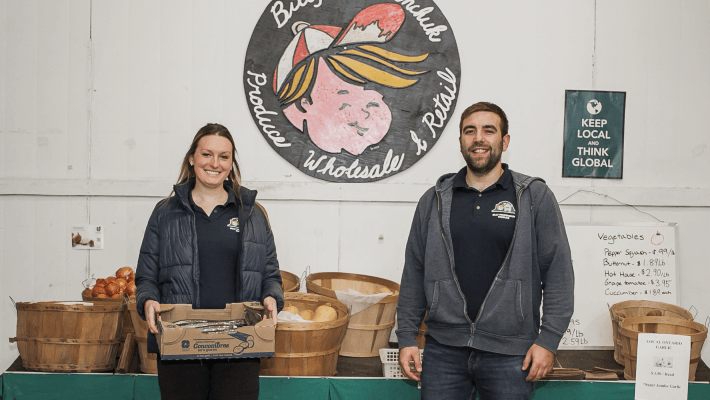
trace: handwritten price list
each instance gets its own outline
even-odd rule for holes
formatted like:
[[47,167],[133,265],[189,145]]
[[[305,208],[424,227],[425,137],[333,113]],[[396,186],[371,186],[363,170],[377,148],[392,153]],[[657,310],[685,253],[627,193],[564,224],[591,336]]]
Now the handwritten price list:
[[581,328],[581,324],[580,319],[576,318],[572,318],[570,322],[569,326],[564,335],[560,343],[561,346],[573,346],[588,345],[589,342]]
[[676,249],[674,228],[670,226],[657,227],[598,226],[568,226],[568,235],[572,252],[575,275],[575,312],[561,341],[560,347],[609,348],[613,346],[612,330],[608,307],[619,302],[630,300],[649,300],[677,304]]
[[676,255],[673,248],[661,248],[648,251],[640,250],[612,250],[605,248],[603,257],[605,296],[618,296],[627,295],[631,296],[644,295],[658,296],[663,295],[672,295],[671,286],[673,282],[672,274],[664,269],[668,264],[665,260]]

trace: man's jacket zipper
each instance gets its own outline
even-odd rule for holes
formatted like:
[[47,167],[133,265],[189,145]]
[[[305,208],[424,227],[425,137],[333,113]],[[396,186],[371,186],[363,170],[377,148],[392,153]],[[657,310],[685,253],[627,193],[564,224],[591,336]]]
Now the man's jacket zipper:
[[[464,315],[471,325],[471,334],[473,335],[475,331],[477,322],[480,317],[485,304],[489,297],[493,287],[498,279],[500,273],[509,257],[513,242],[516,236],[519,218],[516,219],[513,237],[511,240],[511,244],[491,286],[488,291],[484,300],[480,307],[476,316],[475,321],[471,321],[468,315],[467,308],[467,301],[462,291],[455,271],[453,258],[448,243],[445,238],[442,221],[441,200],[439,193],[435,192],[437,196],[437,208],[439,220],[439,224],[441,235],[445,245],[450,260],[451,270],[459,292],[464,302]],[[520,197],[522,193],[528,186],[526,185],[519,190],[516,195],[516,199],[519,207],[520,203]]]
[[[477,314],[474,324],[478,322],[485,305],[489,297],[493,287],[497,281],[500,273],[505,265],[509,257],[512,246],[516,236],[519,218],[517,216],[516,219],[513,237],[507,253],[499,270],[497,273],[492,285],[491,285]],[[522,191],[528,187],[524,186],[517,192],[516,198],[519,211],[520,209],[520,198]],[[475,326],[474,329],[475,332]]]
[[446,240],[444,233],[442,221],[441,206],[441,199],[439,193],[435,192],[437,196],[437,207],[439,219],[439,223],[440,231],[443,240],[449,257],[452,274],[457,287],[460,294],[463,300],[464,304],[464,314],[469,323],[471,327],[471,335],[474,331],[474,326],[467,313],[467,301],[461,289],[457,276],[455,272],[454,264],[454,260],[449,246]]

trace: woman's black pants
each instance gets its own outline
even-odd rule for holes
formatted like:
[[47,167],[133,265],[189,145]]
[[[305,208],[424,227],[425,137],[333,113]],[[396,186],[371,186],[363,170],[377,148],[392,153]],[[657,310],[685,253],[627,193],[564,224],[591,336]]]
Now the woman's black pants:
[[176,400],[184,399],[188,400],[209,400],[228,399],[257,400],[259,393],[259,375],[260,359],[256,358],[193,360],[161,360],[158,355],[158,379],[161,395],[161,399]]

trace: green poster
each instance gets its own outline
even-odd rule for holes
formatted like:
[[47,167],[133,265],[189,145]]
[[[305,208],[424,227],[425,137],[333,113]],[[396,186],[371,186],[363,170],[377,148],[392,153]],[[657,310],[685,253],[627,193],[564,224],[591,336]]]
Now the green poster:
[[564,146],[563,155],[563,177],[605,178],[610,179],[621,179],[623,174],[623,143],[626,92],[592,91],[584,91],[566,90],[565,97]]

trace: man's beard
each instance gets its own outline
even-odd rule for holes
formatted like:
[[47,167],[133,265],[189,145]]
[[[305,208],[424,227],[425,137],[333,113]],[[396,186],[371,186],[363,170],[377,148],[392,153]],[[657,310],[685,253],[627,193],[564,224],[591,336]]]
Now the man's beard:
[[[467,150],[461,143],[461,152],[467,165],[468,169],[474,173],[481,175],[485,175],[498,165],[501,159],[503,143],[501,142],[498,147],[498,148],[490,146],[483,142],[474,142]],[[476,161],[472,158],[471,151],[477,147],[489,148],[489,154],[487,159],[480,159]]]

